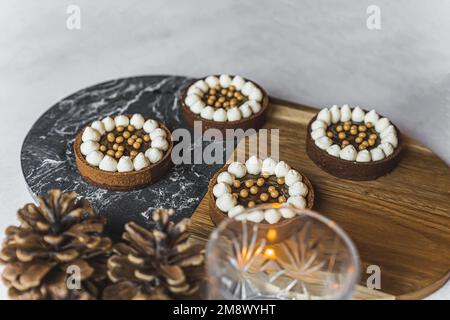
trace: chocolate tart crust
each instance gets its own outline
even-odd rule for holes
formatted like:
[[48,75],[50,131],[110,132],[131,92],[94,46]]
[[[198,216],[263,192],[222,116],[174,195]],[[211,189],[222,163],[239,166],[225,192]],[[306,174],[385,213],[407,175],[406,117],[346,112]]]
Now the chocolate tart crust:
[[392,171],[395,168],[399,161],[402,148],[402,139],[401,134],[397,127],[392,123],[397,133],[398,145],[390,156],[384,159],[378,161],[360,162],[344,160],[333,156],[329,154],[324,150],[320,149],[315,143],[311,136],[311,125],[317,119],[317,115],[310,120],[307,127],[306,142],[306,152],[310,159],[320,168],[324,171],[336,177],[349,180],[364,181],[374,180],[381,176],[385,175]]
[[[228,164],[214,175],[209,184],[207,194],[209,206],[209,214],[212,222],[217,225],[223,220],[228,218],[228,216],[220,210],[217,206],[215,202],[215,197],[213,193],[213,188],[217,182],[218,175],[228,169]],[[289,234],[288,230],[294,225],[295,225],[294,221],[302,218],[298,216],[288,219],[284,219],[277,223],[271,224],[266,222],[262,222],[258,224],[259,230],[263,233],[270,229],[277,229],[279,235],[285,234],[287,235]],[[302,177],[302,182],[306,185],[308,189],[308,193],[305,199],[307,203],[306,209],[312,209],[314,204],[315,196],[314,189],[309,179],[303,174],[297,170]],[[253,222],[247,221],[247,223],[255,223]],[[281,241],[281,238],[277,239]],[[292,169],[296,170],[295,168]]]
[[182,113],[184,121],[189,128],[194,129],[194,121],[202,121],[202,134],[207,130],[212,128],[220,130],[224,138],[226,137],[226,129],[243,129],[244,131],[252,128],[254,129],[258,129],[265,123],[266,119],[269,102],[269,97],[265,90],[255,82],[249,79],[245,78],[246,81],[251,81],[256,87],[260,89],[263,94],[263,98],[261,102],[261,110],[257,113],[251,115],[250,117],[235,121],[229,121],[221,122],[205,119],[198,115],[193,113],[185,103],[185,99],[189,88],[195,82],[205,78],[195,79],[183,88],[181,92],[181,103]]
[[97,167],[90,165],[85,159],[80,150],[82,134],[85,128],[81,129],[76,136],[73,148],[77,167],[81,176],[90,183],[98,187],[113,190],[124,191],[142,188],[156,181],[160,178],[171,168],[173,164],[171,160],[171,152],[173,148],[173,142],[171,138],[171,133],[165,125],[160,122],[158,122],[160,128],[166,131],[169,148],[165,151],[162,159],[158,162],[138,171],[122,172],[110,172],[101,170]]

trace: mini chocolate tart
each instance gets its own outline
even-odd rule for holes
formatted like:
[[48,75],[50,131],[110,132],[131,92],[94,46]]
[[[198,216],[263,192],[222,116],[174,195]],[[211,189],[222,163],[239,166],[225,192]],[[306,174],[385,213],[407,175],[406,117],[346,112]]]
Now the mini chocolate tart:
[[295,218],[293,212],[287,209],[280,212],[273,210],[253,212],[247,216],[243,211],[248,208],[252,208],[262,204],[271,204],[276,207],[283,204],[303,209],[312,209],[314,202],[314,191],[311,183],[308,178],[291,167],[283,161],[277,162],[268,157],[263,161],[252,155],[244,164],[237,162],[230,163],[214,175],[209,185],[208,194],[211,220],[217,225],[226,217],[246,220],[254,223],[258,223],[263,230],[268,228],[285,224],[287,220]]
[[115,190],[129,190],[141,188],[156,181],[172,167],[171,152],[173,145],[170,130],[163,124],[152,119],[145,119],[139,114],[133,115],[119,115],[113,118],[109,117],[94,122],[80,131],[75,138],[74,149],[76,164],[81,176],[90,183],[98,187]]
[[391,123],[389,119],[381,116],[374,110],[368,112],[358,107],[352,108],[345,104],[342,108],[334,106],[330,109],[324,108],[310,121],[307,128],[306,145],[306,151],[311,160],[323,170],[339,178],[362,181],[375,179],[392,171],[398,163],[402,146],[401,136],[397,127]]
[[269,100],[267,93],[257,84],[240,76],[231,76],[223,74],[218,76],[212,75],[201,79],[195,80],[182,90],[180,99],[184,121],[190,128],[194,128],[195,121],[200,121],[202,124],[202,132],[212,128],[220,130],[225,137],[226,129],[258,129],[264,124],[266,116]]

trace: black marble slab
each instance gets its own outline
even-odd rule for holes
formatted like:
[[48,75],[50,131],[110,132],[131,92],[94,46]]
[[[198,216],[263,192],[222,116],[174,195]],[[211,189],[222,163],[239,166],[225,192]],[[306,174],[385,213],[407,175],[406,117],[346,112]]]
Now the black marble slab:
[[[37,120],[24,140],[21,153],[21,161],[24,177],[33,196],[46,193],[49,189],[58,188],[64,191],[75,191],[90,200],[99,213],[108,217],[108,231],[114,236],[121,235],[123,224],[131,220],[141,224],[150,224],[149,215],[155,207],[176,208],[176,220],[191,216],[206,192],[209,181],[214,172],[221,168],[220,164],[211,165],[201,164],[184,164],[175,166],[159,181],[143,189],[132,191],[112,191],[98,188],[84,181],[78,173],[72,147],[77,132],[85,125],[109,115],[128,113],[140,113],[146,118],[153,118],[163,121],[172,131],[178,128],[184,128],[179,101],[179,92],[191,79],[175,76],[143,76],[114,80],[95,85],[79,91],[65,98],[54,105]],[[190,145],[193,151],[194,140]]]

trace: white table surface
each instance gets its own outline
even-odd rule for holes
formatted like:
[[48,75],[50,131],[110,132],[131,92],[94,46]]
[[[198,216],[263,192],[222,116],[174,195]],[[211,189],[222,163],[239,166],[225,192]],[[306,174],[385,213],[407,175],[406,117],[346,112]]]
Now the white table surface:
[[[450,163],[450,26],[450,0],[427,1],[415,0],[390,1],[386,0],[369,1],[357,0],[335,1],[331,0],[233,1],[178,1],[44,0],[1,0],[0,5],[0,119],[3,123],[2,154],[0,158],[0,231],[16,221],[15,215],[18,208],[31,201],[20,169],[20,150],[22,141],[35,120],[49,107],[62,98],[82,88],[105,80],[141,74],[173,74],[195,76],[225,72],[244,75],[257,81],[273,96],[315,106],[350,103],[376,109],[392,118],[404,133],[414,137],[438,153],[446,162]],[[372,3],[381,8],[382,30],[368,30],[366,26],[366,9]],[[81,30],[66,29],[66,9],[69,4],[78,4],[81,10]],[[450,299],[450,287],[448,283],[429,298]],[[0,287],[0,298],[6,298],[4,287]]]

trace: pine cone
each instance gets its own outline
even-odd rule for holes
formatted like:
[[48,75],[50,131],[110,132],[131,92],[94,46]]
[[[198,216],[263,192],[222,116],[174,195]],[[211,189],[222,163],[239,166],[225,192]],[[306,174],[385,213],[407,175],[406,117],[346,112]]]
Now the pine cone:
[[[11,226],[6,229],[6,238],[0,252],[0,263],[6,265],[1,278],[9,289],[8,294],[12,299],[94,299],[98,298],[107,281],[106,270],[106,261],[111,251],[112,243],[110,239],[100,235],[103,231],[105,220],[95,214],[87,199],[76,200],[78,196],[75,192],[63,193],[59,190],[50,190],[48,197],[39,197],[39,206],[29,203],[18,211],[18,218],[21,223],[19,227]],[[69,276],[76,275],[78,269],[80,278],[78,282]],[[74,288],[69,289],[71,283],[75,284]],[[74,269],[76,273],[67,273]]]
[[159,209],[154,211],[152,217],[156,224],[154,230],[148,230],[132,222],[125,225],[124,242],[116,244],[113,250],[113,254],[108,261],[108,276],[114,284],[106,288],[103,294],[103,299],[169,299],[192,298],[198,291],[200,282],[204,277],[204,255],[202,245],[193,245],[188,241],[189,234],[187,230],[190,220],[184,219],[176,224],[169,219],[175,212],[171,210]]

